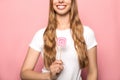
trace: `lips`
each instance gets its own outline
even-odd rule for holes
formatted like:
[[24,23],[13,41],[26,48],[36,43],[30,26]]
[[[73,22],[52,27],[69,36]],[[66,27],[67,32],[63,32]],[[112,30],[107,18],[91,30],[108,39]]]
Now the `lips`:
[[61,10],[65,9],[66,5],[57,5],[57,8]]

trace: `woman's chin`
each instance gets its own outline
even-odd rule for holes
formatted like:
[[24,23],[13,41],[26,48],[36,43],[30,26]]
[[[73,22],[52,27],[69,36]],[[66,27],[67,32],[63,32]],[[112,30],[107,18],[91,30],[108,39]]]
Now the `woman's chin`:
[[64,11],[60,11],[55,13],[57,13],[57,15],[64,16],[70,13],[67,11],[68,12]]

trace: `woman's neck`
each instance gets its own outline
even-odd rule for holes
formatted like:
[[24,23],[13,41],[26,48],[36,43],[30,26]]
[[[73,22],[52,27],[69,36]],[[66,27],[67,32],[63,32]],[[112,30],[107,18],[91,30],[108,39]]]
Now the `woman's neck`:
[[68,14],[64,16],[56,15],[58,23],[57,25],[57,29],[63,30],[66,29],[70,28],[70,27],[69,14]]

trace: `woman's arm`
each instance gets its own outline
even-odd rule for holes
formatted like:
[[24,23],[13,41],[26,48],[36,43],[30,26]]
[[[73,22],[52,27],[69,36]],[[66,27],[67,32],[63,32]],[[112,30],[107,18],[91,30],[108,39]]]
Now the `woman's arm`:
[[97,80],[97,47],[96,46],[88,50],[88,61],[89,59],[88,71],[87,80]]
[[31,48],[29,48],[27,54],[26,58],[25,59],[24,63],[21,70],[21,74],[20,75],[22,80],[50,80],[50,73],[42,73],[36,72],[35,73],[34,68],[39,56],[40,56],[40,53],[37,51],[36,51]]

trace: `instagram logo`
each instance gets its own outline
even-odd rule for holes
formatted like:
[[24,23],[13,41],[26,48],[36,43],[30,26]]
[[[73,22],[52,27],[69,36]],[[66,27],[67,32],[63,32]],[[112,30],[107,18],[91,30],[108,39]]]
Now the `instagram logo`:
[[66,38],[62,37],[58,37],[60,38],[57,38],[57,46],[61,47],[61,48],[66,46]]

